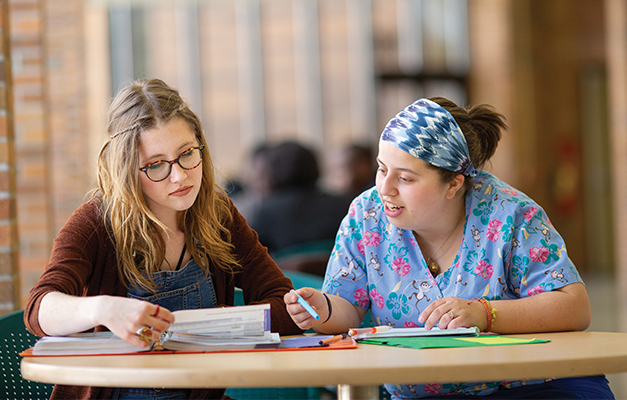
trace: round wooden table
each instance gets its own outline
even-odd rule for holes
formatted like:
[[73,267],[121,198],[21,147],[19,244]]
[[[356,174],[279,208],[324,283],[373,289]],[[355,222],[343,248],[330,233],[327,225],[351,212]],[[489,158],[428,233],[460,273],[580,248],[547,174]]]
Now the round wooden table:
[[152,354],[107,356],[24,357],[20,369],[25,379],[48,383],[95,386],[180,388],[215,387],[293,387],[338,385],[339,398],[367,396],[371,398],[377,395],[376,387],[384,383],[415,383],[513,380],[527,378],[579,376],[623,372],[627,371],[627,333],[591,332],[586,331],[519,335],[506,335],[524,338],[549,339],[550,343],[502,346],[433,349],[412,349],[360,344],[357,349],[343,350],[210,353],[194,354]]

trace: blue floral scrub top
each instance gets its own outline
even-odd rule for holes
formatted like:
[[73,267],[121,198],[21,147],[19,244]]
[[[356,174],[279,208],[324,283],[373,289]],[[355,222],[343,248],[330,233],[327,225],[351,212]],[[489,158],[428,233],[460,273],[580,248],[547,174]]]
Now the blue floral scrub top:
[[[418,323],[418,315],[434,300],[450,296],[468,299],[482,297],[492,300],[524,298],[582,281],[567,253],[563,239],[554,228],[541,207],[527,196],[486,172],[479,172],[466,199],[466,215],[463,239],[452,267],[434,278],[428,270],[425,259],[411,231],[394,227],[385,215],[382,202],[375,187],[363,193],[352,202],[347,216],[342,221],[328,265],[323,290],[341,296],[353,304],[370,310],[375,324],[399,327],[414,327],[424,325]],[[420,397],[454,393],[486,395],[495,391],[501,386],[509,387],[520,386],[522,381],[510,382],[475,383],[435,383],[424,385],[385,385],[395,398]],[[546,380],[533,380],[523,384],[541,383]]]

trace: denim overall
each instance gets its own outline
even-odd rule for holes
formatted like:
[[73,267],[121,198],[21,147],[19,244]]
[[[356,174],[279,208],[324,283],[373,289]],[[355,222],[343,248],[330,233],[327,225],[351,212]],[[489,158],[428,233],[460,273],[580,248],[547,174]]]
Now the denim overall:
[[[149,302],[172,311],[187,309],[210,308],[217,306],[217,300],[211,275],[205,278],[205,273],[192,258],[181,270],[171,271],[160,271],[153,274],[153,279],[159,292],[155,294],[140,287],[130,287],[127,293],[128,297]],[[114,399],[169,400],[189,398],[190,390],[181,389],[115,388],[109,398]]]

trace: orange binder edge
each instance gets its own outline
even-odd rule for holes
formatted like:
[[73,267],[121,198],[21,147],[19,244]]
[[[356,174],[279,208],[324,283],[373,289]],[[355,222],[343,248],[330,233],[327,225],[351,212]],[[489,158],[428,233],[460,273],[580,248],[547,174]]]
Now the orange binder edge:
[[90,354],[77,354],[45,355],[36,355],[32,353],[33,349],[32,347],[17,354],[23,357],[71,357],[94,356],[112,356],[127,355],[178,354],[221,353],[244,352],[267,352],[290,351],[303,351],[332,350],[357,349],[357,342],[351,337],[332,343],[327,346],[283,348],[242,349],[228,350],[171,350],[147,351],[106,354],[108,353]]

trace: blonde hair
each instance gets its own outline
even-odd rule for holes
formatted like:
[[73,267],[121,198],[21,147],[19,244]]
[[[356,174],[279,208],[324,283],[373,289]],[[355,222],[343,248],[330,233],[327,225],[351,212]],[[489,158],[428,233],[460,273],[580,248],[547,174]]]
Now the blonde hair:
[[165,258],[165,245],[164,236],[168,236],[168,229],[150,210],[143,195],[139,177],[139,132],[157,127],[178,117],[187,123],[198,141],[203,146],[202,179],[198,196],[190,208],[180,213],[178,222],[180,229],[184,232],[187,249],[195,261],[209,275],[211,263],[230,273],[236,273],[240,267],[234,255],[229,226],[232,220],[229,204],[223,190],[215,181],[212,161],[199,119],[182,99],[177,91],[159,79],[145,79],[136,81],[119,91],[111,103],[108,113],[108,128],[109,138],[104,144],[99,154],[97,174],[98,188],[93,191],[92,196],[99,199],[102,213],[114,241],[117,250],[118,272],[125,285],[137,284],[156,293],[155,284],[150,275],[159,270]]

